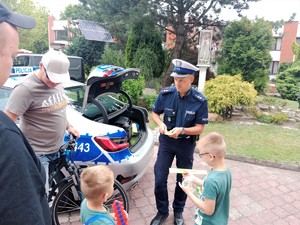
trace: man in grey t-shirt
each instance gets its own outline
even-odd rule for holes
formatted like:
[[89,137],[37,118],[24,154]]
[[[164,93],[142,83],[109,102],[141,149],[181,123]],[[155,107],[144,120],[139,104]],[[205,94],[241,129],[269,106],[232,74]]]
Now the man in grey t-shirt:
[[[20,118],[20,128],[28,140],[37,155],[38,155],[46,170],[46,175],[48,175],[48,161],[57,158],[56,154],[63,143],[64,136],[66,130],[77,137],[80,136],[79,132],[70,125],[67,119],[66,108],[68,100],[64,93],[64,89],[62,83],[70,80],[69,71],[70,63],[66,55],[58,51],[51,50],[43,55],[41,62],[39,64],[39,70],[38,70],[27,76],[23,82],[14,88],[4,111],[13,121],[16,121],[19,116]],[[46,182],[46,189],[48,189],[48,182]]]
[[[71,126],[67,120],[66,109],[68,102],[68,100],[64,93],[62,82],[70,81],[69,70],[70,63],[66,55],[61,52],[51,50],[44,55],[39,65],[39,70],[38,70],[28,76],[22,83],[15,87],[9,99],[4,112],[15,122],[19,117],[21,118],[20,127],[30,144],[42,163],[46,170],[46,180],[48,180],[48,175],[52,173],[53,168],[49,166],[48,162],[57,158],[57,153],[60,147],[63,143],[64,136],[66,130],[78,138],[80,136],[78,131]],[[49,190],[49,183],[46,181],[46,190]]]
[[20,124],[20,128],[29,141],[35,152],[38,156],[56,153],[63,142],[65,130],[73,134],[78,137],[80,133],[68,123],[66,113],[66,107],[68,103],[68,100],[64,93],[62,82],[66,82],[70,80],[69,73],[69,67],[70,63],[66,55],[58,51],[51,50],[42,57],[38,70],[31,74],[19,85],[14,88],[5,109],[5,113],[15,122],[19,116],[21,119]]

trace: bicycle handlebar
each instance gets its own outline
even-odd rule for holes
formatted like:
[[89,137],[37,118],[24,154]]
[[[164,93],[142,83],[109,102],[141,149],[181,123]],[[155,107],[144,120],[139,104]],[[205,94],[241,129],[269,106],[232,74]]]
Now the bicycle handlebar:
[[69,140],[62,145],[59,150],[60,153],[64,153],[66,149],[73,150],[75,150],[76,142],[76,136],[70,133],[68,136],[68,138]]

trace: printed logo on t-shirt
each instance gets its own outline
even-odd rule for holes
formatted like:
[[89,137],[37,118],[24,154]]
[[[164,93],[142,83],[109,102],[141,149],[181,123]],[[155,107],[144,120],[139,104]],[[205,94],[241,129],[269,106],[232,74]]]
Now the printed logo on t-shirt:
[[68,100],[64,93],[59,93],[59,92],[54,94],[50,96],[49,97],[49,98],[44,100],[42,103],[42,110],[47,112],[54,111],[63,107],[67,105],[68,104]]

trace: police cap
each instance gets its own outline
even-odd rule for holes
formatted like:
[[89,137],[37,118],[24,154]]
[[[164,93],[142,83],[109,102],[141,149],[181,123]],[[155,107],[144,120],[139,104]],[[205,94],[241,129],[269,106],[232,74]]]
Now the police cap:
[[171,74],[172,77],[177,77],[182,78],[186,77],[190,75],[193,75],[197,72],[195,71],[199,71],[199,68],[183,60],[177,59],[173,59],[172,62],[174,65],[173,72]]

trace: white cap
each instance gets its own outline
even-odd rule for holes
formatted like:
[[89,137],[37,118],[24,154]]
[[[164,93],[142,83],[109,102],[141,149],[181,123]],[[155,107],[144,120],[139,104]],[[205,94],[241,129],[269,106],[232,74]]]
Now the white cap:
[[50,81],[54,83],[59,83],[66,82],[70,80],[69,72],[70,62],[67,56],[63,53],[59,51],[51,50],[44,54],[41,61],[45,69]]
[[177,59],[173,59],[172,62],[174,64],[173,73],[169,76],[176,77],[180,77],[182,78],[190,76],[188,75],[193,75],[197,72],[195,71],[199,71],[199,68],[183,60]]

